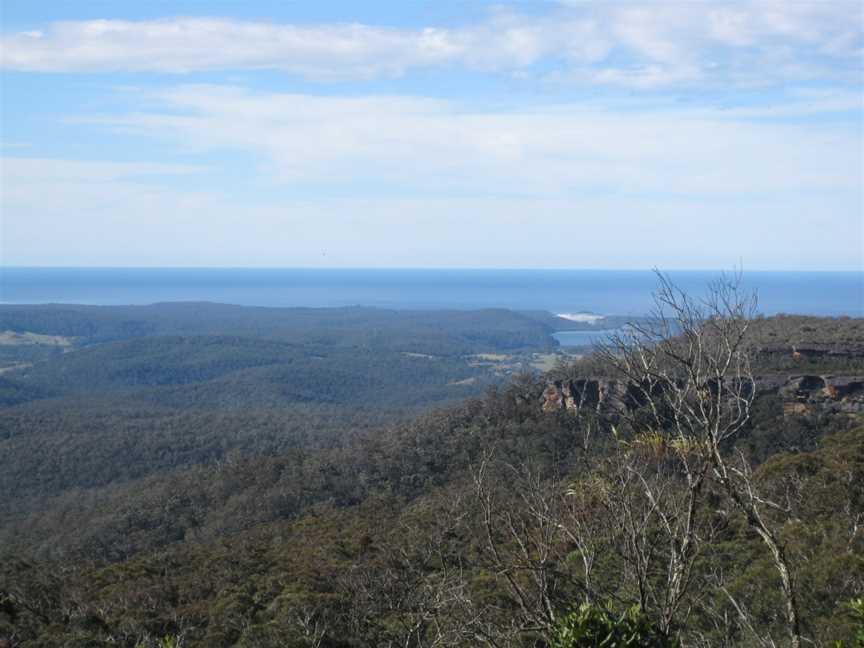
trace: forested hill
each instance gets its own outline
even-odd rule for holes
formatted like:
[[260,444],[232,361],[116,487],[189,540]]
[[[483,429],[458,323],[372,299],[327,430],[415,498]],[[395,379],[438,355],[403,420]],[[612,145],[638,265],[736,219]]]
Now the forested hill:
[[[638,399],[612,415],[592,406],[543,407],[550,384],[615,374],[604,357],[571,358],[550,372],[494,372],[503,349],[480,341],[467,353],[424,353],[415,349],[346,343],[299,327],[294,335],[211,328],[197,334],[168,327],[142,335],[82,341],[34,320],[15,331],[18,346],[48,350],[0,377],[24,393],[20,402],[0,408],[0,550],[0,636],[15,646],[123,646],[376,648],[380,646],[467,646],[548,647],[563,618],[581,603],[612,606],[616,619],[637,603],[646,623],[688,646],[742,648],[787,638],[782,585],[771,552],[719,478],[707,479],[688,517],[685,466],[700,456],[701,445],[666,436]],[[757,509],[790,563],[803,635],[818,646],[855,637],[851,602],[864,593],[864,419],[855,405],[862,394],[829,390],[838,375],[854,386],[864,370],[861,320],[780,317],[755,321],[750,333],[759,381],[745,425],[719,448],[762,501],[777,505]],[[698,521],[682,604],[670,609],[671,560],[679,560],[683,519]],[[493,312],[458,313],[452,330],[433,317],[458,346],[474,344],[471,331]],[[820,389],[777,390],[811,371],[826,379]],[[503,313],[517,332],[545,329],[535,316]],[[359,341],[369,334],[358,324],[349,334]],[[407,328],[397,342],[422,335]]]
[[140,306],[82,306],[78,305],[0,306],[0,331],[26,332],[77,339],[80,343],[93,343],[159,335],[237,335],[344,346],[362,346],[452,355],[495,350],[545,349],[555,345],[549,337],[550,332],[578,325],[544,313],[522,313],[501,309],[434,311],[403,311],[361,307],[339,308],[274,308],[239,306],[210,303],[184,303],[174,302]]
[[170,470],[223,460],[231,453],[269,455],[297,447],[330,447],[347,443],[364,431],[410,417],[430,405],[463,400],[531,365],[535,356],[555,349],[553,316],[547,313],[520,314],[505,310],[408,312],[361,308],[319,309],[252,308],[202,303],[171,303],[141,307],[39,306],[1,306],[0,315],[0,487],[6,496],[0,500],[0,527],[6,528],[22,515],[41,508],[45,500],[79,488],[104,488]]
[[0,306],[0,404],[7,405],[87,393],[124,395],[134,399],[180,407],[218,407],[248,404],[284,405],[289,402],[426,404],[478,393],[483,385],[532,361],[530,355],[555,350],[555,317],[547,313],[521,314],[506,310],[409,312],[362,308],[315,309],[293,308],[256,308],[204,303],[168,303],[148,306],[110,307],[53,305],[37,306]]

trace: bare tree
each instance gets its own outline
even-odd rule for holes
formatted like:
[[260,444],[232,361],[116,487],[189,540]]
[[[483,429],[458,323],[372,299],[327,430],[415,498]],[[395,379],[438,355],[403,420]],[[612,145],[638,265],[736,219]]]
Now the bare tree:
[[[488,451],[474,472],[475,499],[478,504],[484,555],[493,571],[503,584],[515,604],[511,630],[513,636],[524,635],[548,636],[556,618],[554,563],[557,556],[556,547],[562,538],[554,497],[550,497],[539,474],[526,465],[518,467],[494,460],[494,451]],[[496,487],[497,482],[511,485],[507,493]],[[490,472],[496,468],[501,472],[493,477]]]
[[801,629],[792,571],[781,543],[765,514],[766,509],[783,508],[759,495],[744,456],[730,453],[731,441],[748,422],[756,390],[747,333],[756,308],[756,296],[743,290],[740,274],[724,276],[709,285],[705,297],[692,297],[680,289],[665,275],[658,272],[659,287],[655,295],[655,308],[649,319],[631,325],[601,350],[601,355],[627,385],[617,409],[630,443],[649,447],[672,460],[684,483],[684,500],[665,498],[666,489],[656,470],[647,472],[635,466],[628,469],[641,484],[652,511],[660,520],[667,544],[668,567],[665,592],[659,606],[665,629],[670,629],[690,587],[692,566],[702,543],[700,519],[707,481],[714,480],[744,515],[749,526],[759,535],[770,553],[780,579],[791,646],[797,648],[801,646]]

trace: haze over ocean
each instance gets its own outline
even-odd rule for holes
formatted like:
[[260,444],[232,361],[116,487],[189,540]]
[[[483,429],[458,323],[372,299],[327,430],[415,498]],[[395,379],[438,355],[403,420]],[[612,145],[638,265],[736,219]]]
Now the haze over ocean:
[[[111,268],[44,268],[0,267],[0,304],[69,303],[103,305],[132,304],[139,305],[171,301],[205,301],[255,306],[309,307],[366,306],[401,309],[478,308],[541,309],[557,313],[588,312],[610,315],[638,315],[647,312],[656,280],[651,271],[568,270],[352,269]],[[782,313],[864,316],[864,272],[756,272],[744,273],[744,283],[759,294],[759,311],[767,315]],[[669,273],[680,287],[696,295],[718,272],[703,271],[673,271]]]

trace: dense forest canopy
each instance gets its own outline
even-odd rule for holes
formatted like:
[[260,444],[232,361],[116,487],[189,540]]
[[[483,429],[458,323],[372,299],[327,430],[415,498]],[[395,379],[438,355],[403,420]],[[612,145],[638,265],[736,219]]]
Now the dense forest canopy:
[[[162,304],[149,307],[0,306],[0,493],[0,640],[11,646],[307,646],[328,647],[524,646],[572,648],[586,637],[619,632],[624,645],[690,646],[851,645],[860,631],[864,572],[864,321],[788,316],[679,319],[673,333],[643,347],[624,335],[615,354],[562,354],[550,333],[564,328],[551,314],[496,311],[399,312],[370,309],[259,309],[207,304]],[[734,372],[690,381],[680,370],[723,350],[715,342],[745,323]],[[658,330],[661,320],[647,318],[623,332]],[[540,372],[535,358],[554,353],[555,368]],[[705,343],[697,355],[684,353],[690,334]],[[629,352],[649,358],[650,372],[640,373]],[[733,395],[747,410],[728,409]]]

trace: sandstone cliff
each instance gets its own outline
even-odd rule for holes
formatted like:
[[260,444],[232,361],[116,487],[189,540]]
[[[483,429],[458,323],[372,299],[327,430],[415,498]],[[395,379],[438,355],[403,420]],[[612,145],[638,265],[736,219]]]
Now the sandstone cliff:
[[[853,413],[864,413],[864,376],[818,375],[791,375],[771,374],[756,377],[756,387],[759,392],[776,392],[784,401],[784,410],[789,414],[802,413],[818,410],[829,410]],[[631,409],[641,404],[643,400],[640,389],[635,385],[616,380],[583,378],[577,379],[549,381],[541,397],[542,410],[549,412],[563,410],[576,411],[590,409],[600,413],[615,413],[623,408]]]

